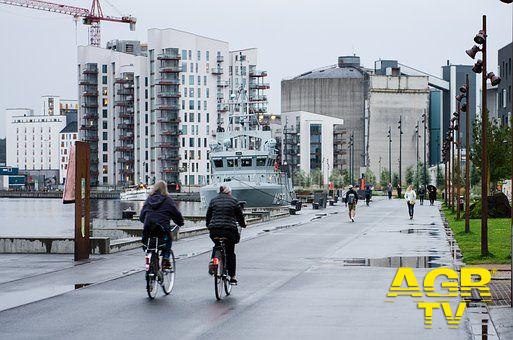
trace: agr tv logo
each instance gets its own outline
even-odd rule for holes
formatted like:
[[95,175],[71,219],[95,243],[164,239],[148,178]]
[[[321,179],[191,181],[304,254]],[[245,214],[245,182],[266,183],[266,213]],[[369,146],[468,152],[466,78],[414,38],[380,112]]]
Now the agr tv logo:
[[[472,296],[472,289],[478,290],[481,297],[485,300],[489,299],[491,296],[488,285],[491,280],[491,273],[487,269],[481,268],[461,268],[460,273],[450,268],[438,268],[430,270],[425,276],[422,285],[422,290],[414,273],[412,268],[400,267],[397,271],[390,287],[387,297],[409,296],[415,299],[418,309],[424,310],[424,322],[425,328],[431,328],[432,324],[433,314],[436,310],[442,312],[445,318],[449,328],[458,328],[465,310],[467,303]],[[451,299],[461,298],[455,310],[453,310],[450,304]],[[422,298],[435,298],[430,301],[422,300]]]

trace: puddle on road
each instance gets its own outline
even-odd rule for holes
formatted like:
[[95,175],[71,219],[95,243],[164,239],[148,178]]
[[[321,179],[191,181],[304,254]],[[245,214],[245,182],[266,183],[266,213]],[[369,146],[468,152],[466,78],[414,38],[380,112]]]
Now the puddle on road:
[[433,268],[450,265],[442,262],[440,256],[393,256],[395,257],[375,258],[357,258],[341,260],[343,266],[366,267],[373,267],[396,268],[402,267],[423,268]]
[[398,231],[401,233],[410,234],[427,234],[431,236],[440,236],[441,234],[440,230],[439,229],[421,228],[417,229],[411,228],[402,230]]
[[74,285],[74,289],[78,289],[86,287],[92,284],[93,283],[78,283]]

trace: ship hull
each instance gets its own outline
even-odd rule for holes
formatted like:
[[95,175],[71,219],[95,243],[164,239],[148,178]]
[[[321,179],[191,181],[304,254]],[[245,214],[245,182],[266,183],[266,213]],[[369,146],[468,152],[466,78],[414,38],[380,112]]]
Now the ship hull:
[[[284,186],[276,184],[268,184],[251,187],[242,183],[239,185],[233,185],[230,182],[230,187],[232,192],[232,196],[238,200],[246,202],[246,207],[264,207],[281,206],[289,204],[291,199],[289,194]],[[212,199],[218,195],[218,185],[209,185],[200,189],[201,200],[204,204],[208,205]]]

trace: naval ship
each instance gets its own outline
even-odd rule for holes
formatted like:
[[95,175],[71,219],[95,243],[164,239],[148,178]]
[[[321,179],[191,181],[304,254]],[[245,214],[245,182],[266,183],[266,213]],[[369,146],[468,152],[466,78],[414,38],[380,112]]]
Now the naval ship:
[[231,95],[228,104],[227,127],[218,126],[215,140],[210,143],[211,183],[201,188],[200,193],[201,201],[207,206],[211,199],[218,195],[219,187],[224,184],[231,186],[232,196],[241,201],[246,201],[246,207],[267,207],[287,205],[295,198],[292,182],[286,173],[280,171],[277,162],[277,143],[273,136],[269,125],[261,122],[256,116],[262,117],[262,115],[250,110],[250,101],[246,95],[245,85],[243,81],[239,89]]

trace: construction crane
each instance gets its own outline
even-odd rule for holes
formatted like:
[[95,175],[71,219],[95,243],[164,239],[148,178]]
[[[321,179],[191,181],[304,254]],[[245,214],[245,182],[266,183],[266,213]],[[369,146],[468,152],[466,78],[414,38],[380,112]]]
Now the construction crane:
[[110,16],[104,16],[103,11],[100,4],[100,0],[92,0],[91,9],[77,7],[37,0],[0,0],[0,4],[4,4],[51,12],[69,15],[73,16],[75,19],[82,18],[82,23],[89,26],[89,44],[95,46],[100,46],[101,39],[100,26],[100,21],[108,21],[112,22],[129,23],[131,32],[135,30],[136,18],[129,16],[116,17]]

